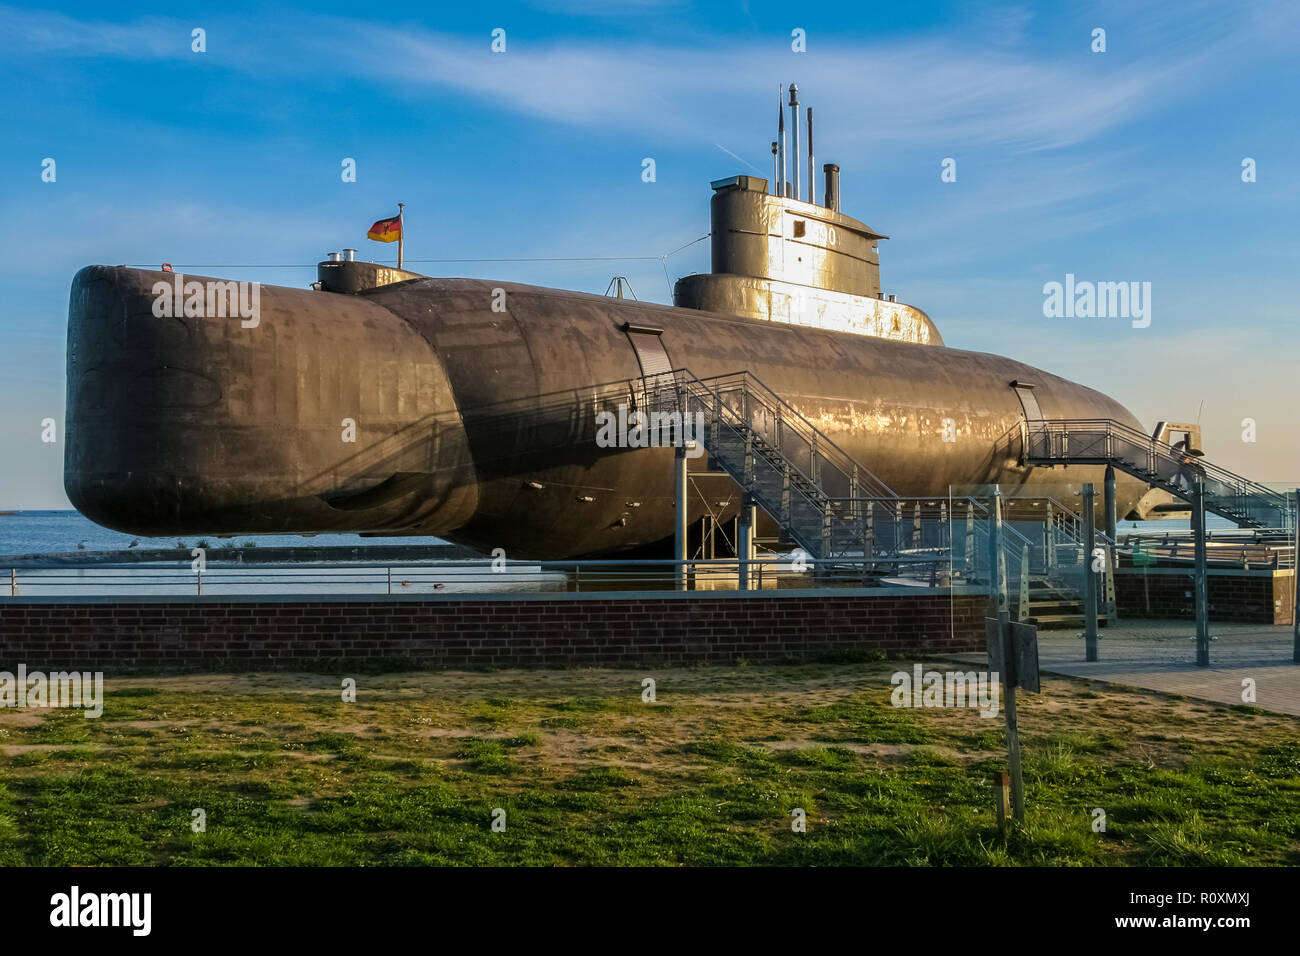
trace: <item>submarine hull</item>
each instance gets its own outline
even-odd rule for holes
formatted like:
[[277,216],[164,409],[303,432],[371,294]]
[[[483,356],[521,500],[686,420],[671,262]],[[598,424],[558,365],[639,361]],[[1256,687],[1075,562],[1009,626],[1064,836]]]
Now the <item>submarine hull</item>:
[[[353,295],[262,286],[256,326],[235,318],[156,315],[157,284],[174,282],[170,273],[93,265],[76,276],[69,301],[66,490],[74,506],[99,524],[138,535],[221,535],[347,532],[434,535],[486,551],[502,547],[510,557],[567,558],[645,551],[673,534],[673,449],[603,449],[595,442],[596,385],[637,380],[656,341],[663,361],[701,378],[748,370],[901,496],[947,497],[950,489],[1000,483],[1007,493],[1049,496],[1075,507],[1081,483],[1103,481],[1102,467],[1030,468],[1019,464],[1023,407],[1012,382],[1030,384],[1044,418],[1108,418],[1141,428],[1129,411],[1097,391],[1000,356],[523,285],[444,277],[406,280]],[[739,490],[726,478],[697,481],[690,519],[710,513],[725,520],[739,510]],[[1130,512],[1148,486],[1121,473],[1116,483],[1119,514]]]

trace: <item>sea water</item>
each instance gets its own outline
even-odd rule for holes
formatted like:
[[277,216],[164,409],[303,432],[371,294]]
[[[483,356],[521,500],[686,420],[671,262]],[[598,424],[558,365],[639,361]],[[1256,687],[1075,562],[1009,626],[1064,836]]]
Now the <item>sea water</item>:
[[[171,536],[163,538],[126,535],[97,525],[75,511],[23,511],[0,515],[0,596],[53,597],[132,597],[203,594],[210,595],[363,594],[427,594],[491,591],[563,589],[563,573],[543,572],[539,565],[512,563],[502,568],[491,568],[488,559],[469,562],[438,561],[415,564],[407,557],[402,564],[361,567],[364,557],[273,565],[262,564],[235,566],[225,562],[227,547],[364,547],[370,545],[430,546],[448,543],[436,537],[363,537],[354,534],[286,535],[243,535],[225,540],[212,536]],[[181,550],[178,559],[142,563],[5,569],[4,557],[138,550]],[[201,575],[195,572],[190,548],[207,548],[206,565]]]
[[32,510],[0,515],[0,556],[56,554],[81,551],[146,550],[192,548],[204,539],[212,549],[228,545],[294,547],[363,546],[373,544],[406,545],[436,545],[446,543],[441,539],[430,537],[363,537],[353,534],[322,534],[310,537],[298,535],[242,535],[226,540],[211,535],[155,537],[127,535],[99,526],[75,511],[40,511]]

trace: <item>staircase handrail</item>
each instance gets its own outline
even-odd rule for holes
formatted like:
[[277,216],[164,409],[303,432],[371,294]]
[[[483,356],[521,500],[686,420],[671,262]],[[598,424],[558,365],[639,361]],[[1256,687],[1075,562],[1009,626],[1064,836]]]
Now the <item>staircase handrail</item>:
[[[856,476],[857,483],[867,492],[875,492],[864,497],[897,498],[897,494],[869,469],[846,452],[832,439],[814,425],[800,412],[751,372],[741,371],[700,379],[687,369],[674,370],[674,375],[681,373],[685,382],[697,384],[720,398],[723,392],[740,390],[755,398],[762,405],[772,411],[780,410],[782,424],[793,428],[794,432],[847,477]],[[820,484],[801,472],[802,476],[812,484]],[[734,409],[721,403],[731,414],[736,414]]]
[[[1070,426],[1105,426],[1108,437],[1113,434],[1138,444],[1146,445],[1150,457],[1182,465],[1184,456],[1173,451],[1171,447],[1138,429],[1112,419],[1039,419],[1025,422],[1029,430],[1039,429],[1047,433],[1069,434]],[[1252,494],[1267,498],[1276,498],[1283,510],[1289,509],[1290,503],[1287,495],[1234,473],[1203,458],[1194,458],[1194,465],[1217,480],[1240,489],[1242,494]],[[1106,457],[1119,460],[1119,456],[1108,454]]]

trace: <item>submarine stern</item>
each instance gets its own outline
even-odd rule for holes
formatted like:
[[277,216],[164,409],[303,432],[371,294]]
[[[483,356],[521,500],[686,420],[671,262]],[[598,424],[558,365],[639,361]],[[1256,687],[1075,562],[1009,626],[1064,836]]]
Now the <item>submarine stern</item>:
[[65,490],[74,507],[95,522],[126,533],[142,535],[292,533],[404,530],[439,535],[463,523],[474,508],[476,481],[454,398],[433,347],[392,314],[363,298],[122,267],[89,266],[74,277],[69,301]]

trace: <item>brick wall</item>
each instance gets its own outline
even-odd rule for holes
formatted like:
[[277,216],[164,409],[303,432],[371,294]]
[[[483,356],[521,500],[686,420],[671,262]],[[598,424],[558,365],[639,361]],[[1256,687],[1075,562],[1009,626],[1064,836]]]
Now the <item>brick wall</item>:
[[[1282,624],[1290,624],[1294,599],[1294,572],[1249,571],[1211,571],[1207,582],[1210,621]],[[1116,572],[1116,597],[1120,620],[1127,618],[1148,618],[1169,620],[1194,618],[1194,580],[1192,574],[1179,570],[1154,568],[1150,569],[1121,569]]]
[[572,599],[492,599],[481,596],[433,600],[290,600],[255,601],[154,599],[128,603],[59,602],[37,598],[0,601],[0,669],[12,669],[21,661],[30,667],[92,669],[109,671],[291,668],[324,663],[446,667],[674,664],[709,662],[810,660],[845,655],[972,651],[982,649],[986,596],[926,590],[922,592],[845,595],[825,592],[735,597],[696,594]]

